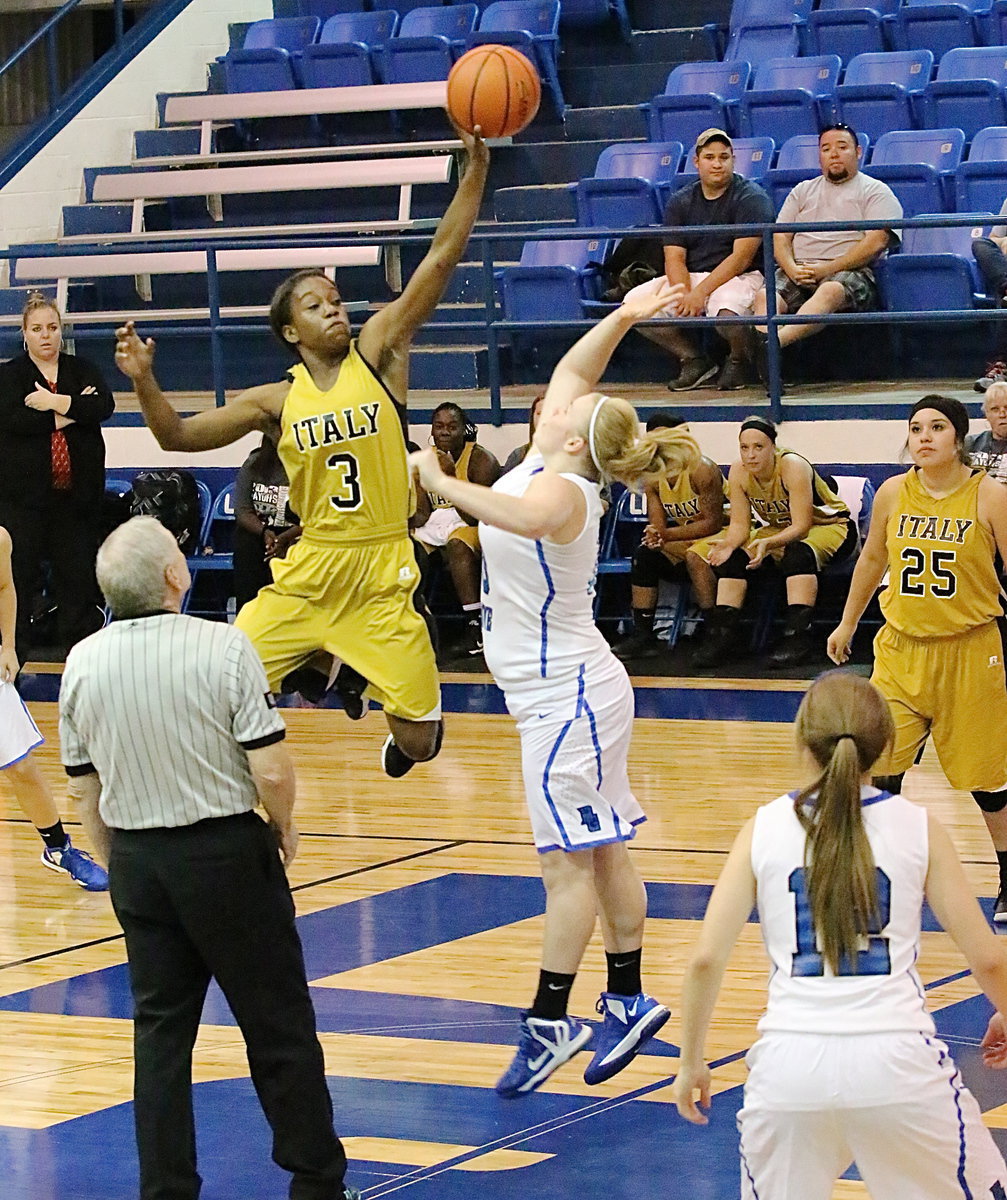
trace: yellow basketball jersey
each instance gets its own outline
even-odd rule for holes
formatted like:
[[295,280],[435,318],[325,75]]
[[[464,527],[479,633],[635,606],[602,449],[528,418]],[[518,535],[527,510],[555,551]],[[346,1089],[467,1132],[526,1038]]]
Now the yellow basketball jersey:
[[359,354],[353,340],[335,383],[327,392],[319,390],[303,362],[291,368],[292,383],[283,405],[278,453],[290,480],[290,507],[299,514],[308,539],[335,545],[387,542],[407,536],[407,519],[413,506],[403,429],[395,402]]
[[921,638],[946,637],[987,624],[1001,614],[1000,589],[994,566],[995,541],[992,533],[978,518],[978,489],[985,472],[976,471],[953,493],[938,500],[925,491],[915,468],[903,475],[897,499],[887,524],[886,534],[890,580],[879,600],[887,622],[904,635]]
[[[658,490],[659,498],[665,512],[667,523],[682,526],[700,518],[700,499],[693,486],[689,472],[681,472],[673,487],[665,477],[659,481]],[[725,506],[727,502],[727,481],[722,476]]]
[[[461,454],[455,464],[455,478],[468,481],[468,469],[475,443],[467,442]],[[453,508],[455,506],[443,497],[433,492],[427,492],[432,508],[437,509]]]
[[[768,525],[778,528],[786,528],[792,524],[789,495],[779,471],[783,457],[797,453],[783,448],[777,448],[775,452],[775,463],[773,475],[769,481],[762,483],[749,473],[746,488],[754,513]],[[812,488],[813,525],[833,524],[849,518],[849,509],[836,492],[826,484],[813,465]]]

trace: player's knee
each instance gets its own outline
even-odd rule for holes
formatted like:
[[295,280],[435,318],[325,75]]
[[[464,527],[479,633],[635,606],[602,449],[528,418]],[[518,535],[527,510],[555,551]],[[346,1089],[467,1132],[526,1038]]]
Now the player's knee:
[[443,720],[435,722],[428,721],[412,723],[405,729],[398,727],[395,733],[395,742],[403,753],[416,762],[426,762],[436,757],[440,751],[443,740]]
[[986,813],[999,813],[1007,806],[1007,790],[993,792],[978,790],[974,790],[970,793],[980,809]]
[[662,555],[658,550],[640,545],[635,551],[632,559],[631,576],[631,583],[633,587],[654,588],[660,584],[660,570]]
[[748,565],[751,560],[746,552],[740,548],[735,550],[725,562],[713,568],[715,576],[719,579],[736,579],[743,580],[748,578]]
[[787,545],[779,563],[781,572],[787,578],[795,576],[814,575],[818,573],[817,559],[811,547],[806,542],[795,542]]

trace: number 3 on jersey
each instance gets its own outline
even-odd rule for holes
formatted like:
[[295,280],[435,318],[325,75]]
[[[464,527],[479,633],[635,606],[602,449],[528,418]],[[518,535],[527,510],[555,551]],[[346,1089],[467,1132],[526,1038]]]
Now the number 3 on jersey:
[[[891,881],[883,870],[876,868],[876,885],[878,905],[878,915],[868,924],[868,933],[874,936],[867,937],[867,948],[857,953],[856,970],[847,959],[841,960],[838,976],[888,975],[892,972],[888,939],[883,933],[891,918]],[[805,868],[797,868],[789,876],[789,891],[795,895],[795,914],[797,950],[792,959],[792,977],[822,976],[824,972],[824,960],[817,947],[817,941],[806,884]]]
[[355,456],[348,453],[339,453],[329,457],[326,462],[326,466],[337,475],[334,485],[337,490],[330,496],[330,502],[337,511],[345,511],[354,510],[359,507],[362,501],[362,495],[359,477],[359,465]]

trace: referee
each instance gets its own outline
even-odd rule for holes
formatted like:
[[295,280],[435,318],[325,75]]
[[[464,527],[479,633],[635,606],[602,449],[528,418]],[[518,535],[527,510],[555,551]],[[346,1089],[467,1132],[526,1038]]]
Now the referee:
[[[152,517],[137,517],[120,526],[99,550],[96,576],[116,620],[73,648],[67,659],[60,698],[60,735],[64,765],[98,855],[108,862],[112,903],[124,931],[134,1005],[134,1106],[142,1200],[196,1200],[202,1187],[196,1164],[191,1085],[192,1051],[209,982],[216,978],[243,1034],[253,1083],[273,1133],[273,1161],[291,1173],[290,1200],[353,1200],[359,1193],[343,1184],[346,1156],[332,1125],[332,1109],[284,864],[295,856],[298,837],[292,816],[295,782],[282,720],[274,707],[261,663],[246,637],[233,627],[180,615],[180,603],[191,582],[185,559],[171,534]],[[268,825],[253,811],[260,802],[269,818]]]

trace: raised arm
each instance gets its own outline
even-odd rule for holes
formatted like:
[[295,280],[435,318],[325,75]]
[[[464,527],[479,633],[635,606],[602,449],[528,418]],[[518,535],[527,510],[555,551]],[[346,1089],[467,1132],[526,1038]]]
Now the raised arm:
[[148,426],[161,447],[166,450],[195,451],[214,449],[227,445],[254,431],[267,432],[276,427],[289,384],[270,384],[248,389],[227,405],[186,417],[179,416],[164,395],[153,372],[155,345],[153,339],[140,340],[132,321],[118,329],[115,357],[118,368],[133,381],[135,391]]
[[869,533],[858,558],[851,580],[847,599],[840,623],[828,638],[827,652],[831,660],[840,666],[848,660],[852,638],[861,617],[880,584],[888,567],[887,526],[896,502],[901,476],[885,481],[878,490],[873,505]]
[[465,169],[454,196],[438,226],[429,250],[412,275],[400,296],[369,318],[359,332],[358,345],[361,354],[373,366],[396,399],[404,405],[408,384],[408,351],[415,333],[432,315],[443,294],[452,273],[463,255],[479,212],[489,167],[489,153],[482,138],[458,129],[458,134],[466,146],[467,154]]

